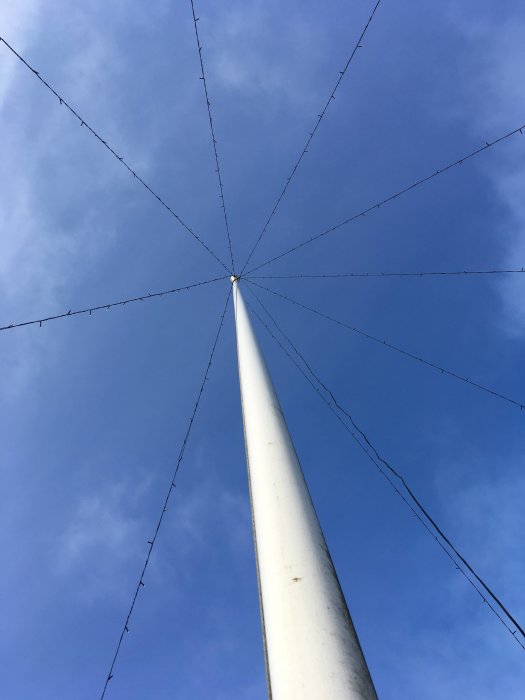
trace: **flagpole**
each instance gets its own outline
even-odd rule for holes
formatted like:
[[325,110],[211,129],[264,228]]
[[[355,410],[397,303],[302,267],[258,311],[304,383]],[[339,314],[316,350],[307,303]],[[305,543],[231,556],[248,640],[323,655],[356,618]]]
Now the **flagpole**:
[[278,400],[239,288],[239,277],[232,276],[241,398],[247,460],[269,696],[272,700],[378,700],[370,674],[323,534]]

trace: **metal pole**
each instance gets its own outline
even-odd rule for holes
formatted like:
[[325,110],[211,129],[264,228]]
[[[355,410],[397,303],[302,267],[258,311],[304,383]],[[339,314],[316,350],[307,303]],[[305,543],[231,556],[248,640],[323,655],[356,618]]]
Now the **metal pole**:
[[231,277],[234,295],[240,385],[262,619],[267,669],[269,697],[273,700],[378,700],[352,621],[279,403],[239,288],[239,278]]

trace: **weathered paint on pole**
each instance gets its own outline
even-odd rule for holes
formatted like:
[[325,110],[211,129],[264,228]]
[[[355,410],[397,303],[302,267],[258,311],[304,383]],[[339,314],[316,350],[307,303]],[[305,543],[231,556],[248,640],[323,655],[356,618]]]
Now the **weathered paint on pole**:
[[378,700],[305,480],[279,403],[240,291],[238,278],[232,277],[234,295],[240,384],[262,618],[270,699],[278,700]]

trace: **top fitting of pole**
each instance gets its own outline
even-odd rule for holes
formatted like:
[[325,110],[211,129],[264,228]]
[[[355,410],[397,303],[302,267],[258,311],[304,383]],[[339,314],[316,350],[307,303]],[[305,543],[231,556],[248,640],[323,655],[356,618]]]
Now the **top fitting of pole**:
[[240,275],[231,275],[230,277],[230,281],[232,282],[232,285],[235,281],[236,282],[240,279]]

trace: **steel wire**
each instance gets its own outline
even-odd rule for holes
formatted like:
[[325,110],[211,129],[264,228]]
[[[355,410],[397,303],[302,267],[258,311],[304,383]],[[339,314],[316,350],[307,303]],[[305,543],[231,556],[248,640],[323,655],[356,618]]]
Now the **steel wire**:
[[521,273],[525,273],[525,267],[513,269],[464,270],[448,271],[399,272],[368,272],[332,273],[273,275],[244,275],[244,279],[328,279],[351,278],[388,278],[397,277],[420,278],[432,276],[470,276],[491,275]]
[[326,113],[330,104],[335,98],[335,94],[341,83],[351,63],[359,48],[363,48],[361,43],[367,31],[380,4],[381,0],[377,0],[372,12],[367,21],[343,69],[340,73],[335,85],[321,113],[317,115],[317,120],[313,129],[309,134],[308,138],[304,147],[292,169],[263,228],[255,242],[245,263],[241,271],[243,273],[256,250],[279,206],[286,193],[289,186],[316,133],[318,128]]
[[[416,496],[403,476],[386,460],[382,457],[361,428],[357,425],[349,412],[341,406],[330,389],[319,378],[296,346],[278,325],[273,317],[254,292],[252,292],[259,303],[278,331],[301,360],[314,382],[286,349],[253,307],[248,303],[250,308],[267,331],[309,383],[354,440],[409,508],[416,517],[474,589],[489,608],[496,616],[519,645],[525,652],[525,646],[516,635],[516,631],[525,639],[525,631],[501,600],[483,580],[445,534]],[[494,606],[453,556],[451,551],[473,576],[516,629],[513,630]],[[401,492],[388,474],[381,466],[381,464],[401,483],[408,497]],[[346,424],[338,411],[349,420],[352,427]],[[329,399],[320,391],[319,386],[325,391]],[[355,434],[354,429],[359,434],[360,438]],[[371,455],[368,448],[373,451]]]
[[522,134],[525,127],[525,123],[491,142],[485,142],[485,145],[437,170],[402,189],[361,211],[355,214],[318,234],[312,236],[305,240],[258,265],[250,269],[246,274],[250,275],[255,271],[260,269],[274,262],[299,250],[313,242],[334,232],[344,226],[393,201],[399,197],[411,191],[425,183],[459,165],[498,144],[518,134]]
[[141,588],[145,586],[144,578],[167,508],[169,501],[176,484],[176,480],[185,452],[188,441],[207,380],[223,325],[232,290],[230,286],[224,307],[208,361],[191,416],[181,446],[175,468],[152,538],[148,542],[149,546],[143,567],[132,599],[131,604],[123,625],[101,695],[100,700],[104,699],[109,683],[114,677],[113,673],[121,648],[124,637],[129,631],[129,624]]
[[387,341],[376,337],[350,324],[328,315],[267,287],[247,279],[246,281],[250,284],[255,285],[266,291],[314,314],[324,318],[384,347],[388,348],[419,362],[424,365],[432,368],[455,379],[468,384],[493,396],[518,407],[522,410],[525,406],[524,404],[470,379],[430,361],[418,356]]
[[88,314],[91,316],[93,312],[101,310],[108,310],[114,307],[122,306],[139,301],[143,301],[154,298],[158,298],[212,283],[221,280],[226,279],[226,276],[222,276],[180,287],[159,292],[151,293],[118,301],[73,311],[71,309],[67,312],[34,320],[22,322],[14,323],[0,327],[0,331],[4,331],[31,325],[38,324],[41,328],[43,323],[50,321],[84,314]]
[[123,157],[118,154],[89,124],[40,74],[37,70],[30,65],[28,61],[21,56],[3,37],[0,37],[0,43],[4,43],[11,53],[19,59],[38,79],[59,101],[60,105],[65,106],[69,111],[79,122],[81,127],[85,127],[128,171],[178,222],[186,231],[190,233],[195,240],[231,275],[231,271],[214,252],[189,225],[186,224],[182,219],[145,181],[139,174],[130,167]]
[[205,96],[210,129],[217,174],[220,196],[224,219],[233,274],[235,274],[235,269],[230,230],[224,195],[224,190],[221,173],[216,139],[211,110],[211,104],[209,96],[205,71],[202,53],[203,49],[200,40],[197,23],[199,20],[195,13],[194,0],[190,0],[195,31],[196,42],[198,50],[201,72],[200,78],[203,82]]

